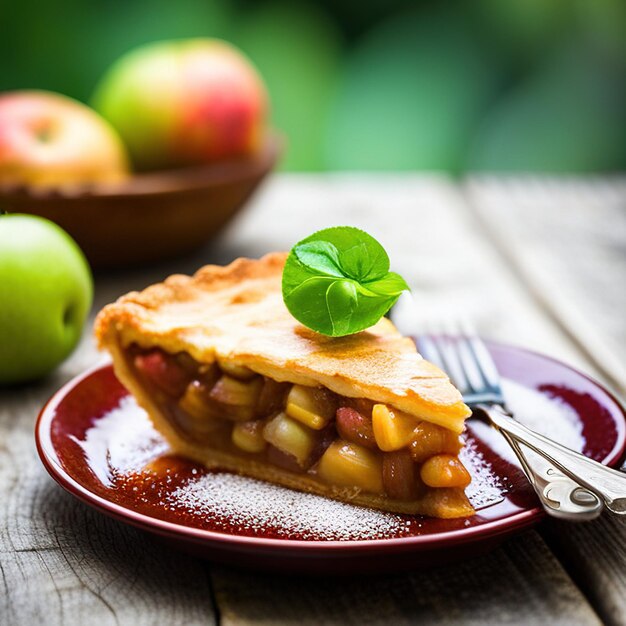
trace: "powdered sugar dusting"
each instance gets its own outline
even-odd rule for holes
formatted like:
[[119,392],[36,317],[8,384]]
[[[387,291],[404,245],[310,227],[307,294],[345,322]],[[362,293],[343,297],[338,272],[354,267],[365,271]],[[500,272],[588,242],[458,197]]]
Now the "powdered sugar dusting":
[[492,466],[484,457],[475,440],[468,438],[464,447],[459,455],[461,460],[472,476],[472,480],[469,486],[464,490],[473,507],[478,510],[499,502],[507,492],[507,488],[503,484],[500,478],[493,470]]
[[[125,397],[119,406],[97,420],[92,428],[88,429],[83,440],[76,440],[88,458],[90,467],[105,486],[114,489],[117,498],[130,493],[135,507],[148,514],[173,515],[183,524],[241,535],[310,540],[368,540],[417,535],[423,531],[424,518],[384,512],[301,492],[231,473],[207,470],[191,462],[171,455],[165,440],[154,428],[146,414],[131,397]],[[461,459],[472,475],[472,484],[466,492],[475,509],[482,509],[502,500],[505,491],[497,475],[482,454],[480,442],[469,436]]]
[[189,482],[174,491],[169,498],[169,505],[183,508],[189,513],[212,518],[213,525],[231,528],[234,524],[247,534],[263,533],[270,526],[277,537],[292,537],[296,535],[303,539],[330,540],[358,540],[397,537],[409,534],[413,524],[401,516],[355,506],[311,494],[306,494],[237,475],[225,473],[211,473]]
[[122,398],[117,407],[98,420],[95,426],[87,430],[84,440],[73,438],[82,449],[89,460],[91,469],[105,486],[112,486],[114,476],[140,470],[153,459],[167,452],[169,447],[166,441],[153,427],[146,412],[141,408],[130,395]]
[[[418,535],[438,526],[439,521],[379,511],[300,492],[226,472],[211,472],[191,462],[171,455],[167,444],[132,398],[122,398],[118,407],[98,419],[81,440],[75,439],[89,460],[89,466],[104,486],[111,488],[115,499],[129,498],[133,507],[147,514],[175,519],[182,524],[242,535],[311,540],[366,540]],[[465,445],[460,457],[472,476],[472,481],[466,492],[473,506],[487,518],[491,506],[502,501],[509,490],[519,490],[515,455],[498,433],[481,420],[470,420]],[[584,442],[580,421],[570,406],[546,393],[531,389],[510,381],[503,381],[508,403],[520,421],[576,449],[581,449]],[[477,517],[455,522],[447,521],[445,526],[474,524]]]
[[531,429],[559,442],[572,449],[582,451],[585,442],[582,433],[582,423],[574,409],[560,398],[529,388],[510,380],[504,379],[502,385],[508,407],[519,421]]

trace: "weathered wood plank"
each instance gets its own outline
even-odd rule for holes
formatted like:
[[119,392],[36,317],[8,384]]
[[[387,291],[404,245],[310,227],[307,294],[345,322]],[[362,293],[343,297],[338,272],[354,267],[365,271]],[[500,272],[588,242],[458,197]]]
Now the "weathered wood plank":
[[78,353],[55,375],[45,382],[16,389],[0,391],[0,625],[61,624],[215,624],[212,592],[205,564],[167,549],[143,533],[98,514],[62,491],[48,476],[36,456],[33,434],[34,420],[42,404],[63,382],[84,369],[86,363],[92,363],[95,355],[87,337]]
[[[316,228],[343,223],[365,227],[390,248],[395,266],[414,286],[424,308],[432,312],[462,310],[497,338],[519,342],[554,354],[585,367],[587,361],[556,324],[545,315],[495,249],[484,245],[484,233],[455,187],[444,178],[338,176],[334,177],[277,176],[224,236],[196,256],[143,270],[97,278],[96,307],[133,288],[139,288],[176,271],[190,272],[204,262],[225,262],[239,255],[256,256],[273,249],[285,249]],[[205,564],[169,551],[140,533],[100,516],[63,493],[46,475],[36,459],[32,437],[33,418],[42,403],[61,383],[97,359],[90,337],[86,337],[79,352],[52,378],[41,384],[0,394],[0,562],[5,593],[0,593],[0,623],[21,624],[36,620],[48,623],[190,623],[213,621],[212,591]],[[212,575],[224,623],[276,622],[333,623],[372,623],[449,622],[490,623],[536,623],[541,622],[596,623],[594,613],[537,534],[532,531],[483,558],[430,573],[380,579],[379,592],[371,579],[332,584],[323,580],[271,577],[215,568]],[[325,590],[325,594],[312,591],[299,602],[299,590]],[[268,611],[269,618],[256,614],[257,606]]]
[[626,350],[626,323],[624,315],[626,308],[626,177],[612,180],[571,178],[558,179],[530,177],[505,179],[492,177],[469,178],[465,186],[468,201],[482,221],[494,244],[519,278],[525,282],[530,292],[582,349],[587,357],[620,393],[626,394],[626,364],[623,357]]
[[246,573],[224,568],[214,568],[215,593],[221,612],[222,626],[235,626],[275,624],[329,624],[356,625],[462,624],[475,625],[506,624],[599,624],[597,617],[550,552],[534,532],[528,532],[488,555],[443,568],[403,575],[365,578],[307,578]]
[[[553,315],[554,319],[569,333],[601,370],[601,375],[623,391],[626,387],[623,361],[626,345],[626,179],[509,179],[483,177],[468,181],[467,188],[469,202],[478,215],[494,243],[519,279],[527,283],[530,291]],[[605,623],[626,625],[626,525],[621,519],[606,517],[585,525],[569,525],[551,520],[542,527],[544,536],[563,561],[574,579],[586,593]]]
[[584,525],[569,524],[553,520],[542,526],[542,534],[563,564],[572,578],[585,593],[606,625],[626,625],[626,525],[623,519],[608,515]]
[[[402,273],[414,288],[414,294],[424,311],[424,317],[437,318],[442,314],[449,316],[458,311],[473,318],[479,328],[493,337],[529,346],[565,359],[587,369],[587,362],[554,321],[548,319],[520,281],[502,261],[498,252],[492,245],[486,245],[482,227],[468,209],[457,189],[445,178],[389,176],[373,178],[343,175],[329,178],[291,176],[268,186],[252,211],[221,240],[217,252],[227,259],[246,251],[255,256],[273,249],[287,249],[299,238],[316,229],[338,224],[350,224],[364,228],[380,239],[391,253],[394,268]],[[308,614],[315,615],[311,622],[349,622],[350,614],[346,610],[336,616],[331,602],[319,602],[315,597],[303,605],[295,591],[287,603],[280,601],[279,586],[259,587],[259,600],[249,589],[249,579],[232,574],[224,584],[222,569],[214,572],[216,590],[226,583],[230,599],[226,604],[219,592],[217,596],[225,622],[234,624],[263,618],[248,606],[257,598],[259,602],[279,606],[269,610],[267,621],[301,622]],[[491,589],[495,577],[503,584],[502,596],[491,600],[494,621],[501,621],[510,598],[515,596],[518,585],[516,572],[525,571],[524,549],[516,550],[514,539],[509,545],[507,567],[501,551],[497,551],[484,569],[473,571],[463,567],[450,567],[438,574],[441,591],[438,621],[458,619],[459,614],[447,612],[446,607],[454,607],[458,597],[466,599],[470,589]],[[525,589],[534,599],[515,604],[514,622],[550,621],[541,599],[544,593],[578,598],[581,619],[585,619],[589,609],[555,562],[546,563],[543,575],[530,577]],[[366,600],[373,592],[371,586],[363,596],[359,582],[349,589],[342,604],[349,606],[351,596],[361,603],[352,616],[353,621],[362,620]],[[365,611],[373,623],[387,618],[388,604],[380,603],[384,609]],[[396,607],[393,617],[386,623],[397,623],[400,609]],[[546,549],[531,533],[538,552]],[[293,582],[294,590],[314,583]],[[436,612],[434,606],[429,608],[432,621]],[[478,610],[473,619],[480,620]]]
[[239,255],[258,256],[270,250],[289,249],[294,242],[314,230],[338,224],[349,224],[363,228],[378,238],[391,253],[393,268],[403,274],[413,288],[415,296],[426,317],[453,316],[458,313],[471,318],[484,334],[552,354],[589,370],[589,362],[562,330],[529,295],[525,287],[491,244],[485,245],[484,229],[466,203],[458,187],[445,177],[388,175],[376,176],[355,174],[326,176],[288,175],[270,182],[252,206],[213,247],[211,255],[221,259],[230,259]]

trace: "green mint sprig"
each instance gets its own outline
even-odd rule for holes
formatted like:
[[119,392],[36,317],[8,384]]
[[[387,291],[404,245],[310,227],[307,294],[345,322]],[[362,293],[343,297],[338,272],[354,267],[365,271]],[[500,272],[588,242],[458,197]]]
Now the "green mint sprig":
[[352,334],[373,326],[390,309],[402,292],[409,289],[403,278],[389,269],[390,265],[387,253],[378,241],[365,232],[354,227],[340,226],[321,230],[298,242],[289,253],[283,272],[282,281],[283,299],[290,313],[305,326],[321,334],[336,337]]

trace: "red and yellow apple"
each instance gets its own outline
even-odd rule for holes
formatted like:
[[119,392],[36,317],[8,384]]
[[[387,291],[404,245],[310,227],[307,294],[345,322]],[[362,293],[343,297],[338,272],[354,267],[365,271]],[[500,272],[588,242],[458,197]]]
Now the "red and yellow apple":
[[128,160],[126,151],[116,131],[94,111],[79,102],[58,94],[42,91],[18,91],[0,94],[0,186],[58,187],[86,183],[116,181],[126,176],[128,171]]
[[252,153],[258,149],[263,139],[267,109],[267,94],[261,78],[248,59],[234,47],[220,40],[195,39],[152,43],[130,52],[117,61],[103,78],[94,95],[93,105],[118,131],[127,145],[135,166],[141,170],[181,166]]

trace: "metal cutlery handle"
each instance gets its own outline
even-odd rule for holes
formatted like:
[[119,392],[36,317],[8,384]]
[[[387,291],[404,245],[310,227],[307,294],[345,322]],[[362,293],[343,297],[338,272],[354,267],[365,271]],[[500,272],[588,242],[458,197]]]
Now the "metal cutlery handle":
[[568,476],[602,498],[607,508],[614,513],[621,515],[626,515],[626,474],[609,468],[550,439],[529,429],[509,416],[501,409],[495,406],[477,405],[484,412],[498,429],[529,448],[546,459]]
[[522,450],[517,441],[506,432],[500,431],[517,456],[528,479],[534,489],[544,508],[551,516],[572,521],[587,521],[597,518],[602,512],[604,508],[603,501],[597,496],[566,476],[555,471],[554,467],[542,458],[540,465],[536,459],[529,460]]

